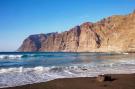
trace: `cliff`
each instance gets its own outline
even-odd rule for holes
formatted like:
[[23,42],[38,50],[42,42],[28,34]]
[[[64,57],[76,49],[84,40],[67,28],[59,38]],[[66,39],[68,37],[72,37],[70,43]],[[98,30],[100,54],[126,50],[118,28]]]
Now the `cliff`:
[[38,34],[36,35],[31,35],[27,38],[26,38],[21,46],[18,50],[19,51],[26,52],[37,51],[56,52],[60,51],[65,52],[135,52],[135,12],[132,13],[127,15],[117,15],[113,16],[103,19],[100,21],[95,23],[87,22],[73,28],[68,31],[67,31],[60,33]]

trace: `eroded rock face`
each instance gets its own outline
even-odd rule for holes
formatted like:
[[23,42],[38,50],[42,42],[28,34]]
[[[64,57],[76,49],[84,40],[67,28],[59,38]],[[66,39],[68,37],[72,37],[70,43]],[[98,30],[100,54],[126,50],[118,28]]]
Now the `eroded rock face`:
[[122,16],[118,15],[116,16],[112,16],[102,20],[96,23],[87,22],[82,24],[62,33],[56,33],[42,34],[32,35],[25,39],[23,43],[19,49],[17,50],[20,51],[26,52],[29,51],[43,51],[56,52],[60,51],[65,52],[135,52],[135,13],[133,13],[128,15]]

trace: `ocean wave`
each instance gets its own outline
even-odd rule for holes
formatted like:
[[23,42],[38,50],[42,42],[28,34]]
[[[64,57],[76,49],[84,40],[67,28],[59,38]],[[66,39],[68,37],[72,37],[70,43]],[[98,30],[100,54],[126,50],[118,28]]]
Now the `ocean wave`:
[[87,64],[79,65],[81,64],[76,65],[64,66],[55,66],[47,67],[39,66],[31,68],[18,67],[8,68],[1,68],[0,71],[0,88],[9,87],[18,86],[28,84],[36,83],[40,82],[44,82],[52,80],[59,78],[64,78],[81,77],[92,77],[96,76],[100,74],[119,74],[124,73],[126,74],[131,73],[135,73],[135,65],[126,66],[121,64],[121,66],[120,66],[115,63],[114,64],[110,63],[111,64],[98,65],[90,64],[92,65]]
[[11,54],[13,55],[9,54],[11,55],[6,54],[4,55],[0,55],[0,59],[13,59],[24,58],[37,57],[58,57],[62,56],[60,57],[71,56],[79,56],[77,55],[82,56],[89,56],[87,55],[93,56],[106,55],[114,55],[125,54],[129,54],[127,53],[74,53],[72,54],[68,53],[63,55],[59,54],[54,54],[56,53],[52,54],[47,53],[41,54],[33,54],[29,53],[31,54]]
[[23,55],[0,55],[0,59],[14,59],[23,57]]
[[25,54],[23,55],[0,55],[0,59],[14,59],[23,58],[36,57],[46,57],[51,56],[53,55],[48,55],[42,54],[44,55],[38,54]]
[[[135,73],[135,56],[133,55],[125,55],[121,57],[121,55],[118,55],[114,56],[114,54],[112,60],[111,57],[113,56],[108,56],[108,54],[100,54],[104,56],[94,56],[92,55],[97,55],[99,54],[92,53],[90,57],[88,54],[90,53],[80,53],[78,58],[78,53],[66,54],[58,54],[60,53],[54,54],[50,54],[48,53],[44,54],[40,54],[36,53],[38,54],[25,54],[17,55],[19,54],[13,55],[0,55],[0,58],[5,60],[0,60],[2,64],[8,65],[13,63],[17,63],[20,65],[18,66],[11,66],[7,67],[7,66],[0,67],[0,88],[9,87],[19,86],[22,85],[35,83],[44,82],[52,80],[59,78],[63,78],[82,77],[92,77],[96,76],[100,74],[120,74]],[[57,62],[66,61],[71,59],[73,58],[74,59],[64,64],[64,63],[61,65],[57,65]],[[29,60],[10,60],[12,61],[7,60],[5,61],[6,57],[8,59],[14,59],[25,58]],[[48,57],[48,58],[52,57],[53,55],[54,60],[52,59],[48,59],[43,57]],[[41,65],[36,65],[39,61],[45,63],[38,63]],[[38,58],[28,58],[30,57],[40,57]],[[87,62],[85,62],[85,60],[87,61],[87,59],[91,61]],[[80,60],[81,62],[82,63],[78,62],[75,61]],[[55,60],[58,57],[59,60]],[[76,56],[75,59],[73,57]],[[64,61],[63,61],[63,57],[64,59]],[[37,60],[32,60],[35,59]],[[61,57],[62,55],[62,59]],[[25,64],[26,62],[26,66]]]

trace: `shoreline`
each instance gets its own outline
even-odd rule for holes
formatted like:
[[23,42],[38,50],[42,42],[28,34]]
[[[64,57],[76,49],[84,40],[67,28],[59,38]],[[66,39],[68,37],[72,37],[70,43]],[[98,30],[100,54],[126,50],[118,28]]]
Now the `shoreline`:
[[71,78],[67,78],[57,79],[46,82],[31,84],[20,86],[5,88],[0,88],[1,89],[135,89],[135,73],[133,74],[106,74],[110,76],[111,76],[113,80],[112,81],[108,81],[98,82],[96,79],[96,77],[85,77]]
[[92,51],[83,51],[85,52],[82,51],[78,52],[80,51],[73,52],[75,51],[8,51],[10,52],[6,51],[0,51],[0,53],[117,53],[115,54],[120,53],[135,53],[135,51],[131,52],[133,51],[130,52],[129,50],[129,52],[125,51],[96,51],[98,52],[94,51],[96,52]]

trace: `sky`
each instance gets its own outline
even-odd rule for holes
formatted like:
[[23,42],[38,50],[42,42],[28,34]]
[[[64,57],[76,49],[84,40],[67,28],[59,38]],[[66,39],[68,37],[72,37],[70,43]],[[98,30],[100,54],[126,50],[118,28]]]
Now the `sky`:
[[32,34],[48,33],[53,32],[61,32],[66,31],[73,27],[77,25],[79,25],[85,22],[95,22],[100,20],[103,18],[113,15],[124,15],[132,12],[135,8],[135,0],[0,0],[0,51],[13,51],[17,50],[22,43],[25,38]]

